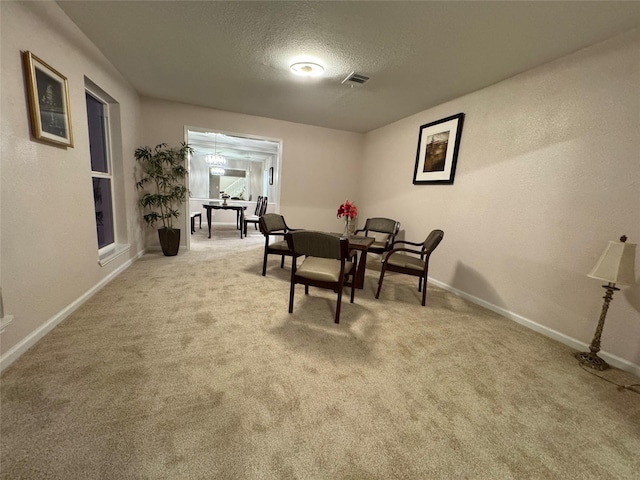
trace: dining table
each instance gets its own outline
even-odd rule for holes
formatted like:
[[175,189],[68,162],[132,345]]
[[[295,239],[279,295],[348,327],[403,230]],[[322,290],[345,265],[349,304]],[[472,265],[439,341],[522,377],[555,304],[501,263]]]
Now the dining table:
[[206,210],[206,214],[208,230],[208,238],[211,238],[211,224],[212,210],[231,210],[236,211],[236,226],[240,231],[240,237],[242,240],[243,236],[244,212],[248,207],[245,205],[230,203],[215,201],[211,201],[202,205]]

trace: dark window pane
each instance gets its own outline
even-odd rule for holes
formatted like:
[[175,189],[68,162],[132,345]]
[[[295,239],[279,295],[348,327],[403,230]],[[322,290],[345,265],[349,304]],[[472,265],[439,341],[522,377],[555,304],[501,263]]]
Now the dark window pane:
[[108,173],[107,157],[106,152],[106,138],[104,124],[104,104],[90,94],[86,93],[87,112],[90,147],[91,166],[92,171]]
[[93,186],[95,209],[97,231],[98,243],[98,247],[101,248],[114,243],[113,211],[111,193],[111,180],[107,178],[99,178],[93,177]]

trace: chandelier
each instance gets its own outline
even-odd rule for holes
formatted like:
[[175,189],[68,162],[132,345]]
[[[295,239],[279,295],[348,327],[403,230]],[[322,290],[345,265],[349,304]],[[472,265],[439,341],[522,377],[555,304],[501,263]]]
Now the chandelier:
[[225,157],[221,155],[216,153],[217,154],[208,154],[205,156],[205,160],[207,164],[207,166],[212,167],[217,167],[222,166],[226,164],[226,159]]
[[207,154],[205,157],[206,165],[210,168],[211,174],[223,176],[225,173],[224,165],[226,164],[226,159],[224,156],[217,153],[217,144],[216,137],[218,136],[214,133],[214,154]]

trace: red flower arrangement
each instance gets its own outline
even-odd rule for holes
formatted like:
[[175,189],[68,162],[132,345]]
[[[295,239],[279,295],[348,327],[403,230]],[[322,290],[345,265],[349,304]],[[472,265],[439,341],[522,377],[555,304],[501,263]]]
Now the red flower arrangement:
[[346,200],[344,204],[340,205],[337,212],[337,218],[345,217],[350,220],[354,219],[357,215],[357,207],[353,204],[347,200]]

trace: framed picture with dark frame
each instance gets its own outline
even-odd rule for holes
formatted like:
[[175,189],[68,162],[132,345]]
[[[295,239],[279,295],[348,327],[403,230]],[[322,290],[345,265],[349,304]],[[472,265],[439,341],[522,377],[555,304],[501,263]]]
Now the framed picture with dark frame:
[[73,140],[67,78],[29,51],[23,51],[22,55],[30,114],[31,131],[34,137],[41,141],[60,146],[73,147]]
[[464,117],[464,112],[420,126],[415,167],[414,171],[413,184],[453,184]]
[[273,185],[274,181],[274,168],[273,166],[269,168],[269,172],[268,176],[269,180],[269,185]]

